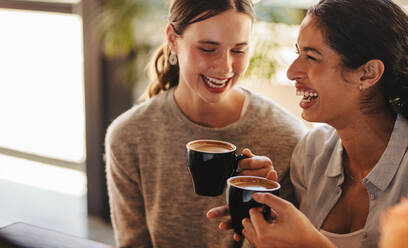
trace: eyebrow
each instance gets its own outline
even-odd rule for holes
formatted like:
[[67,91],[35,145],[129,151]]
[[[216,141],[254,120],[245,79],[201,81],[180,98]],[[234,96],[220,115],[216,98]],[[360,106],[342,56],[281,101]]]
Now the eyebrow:
[[[221,43],[213,41],[209,40],[199,40],[198,43],[203,44],[217,45],[221,45],[219,44]],[[235,46],[243,46],[248,45],[248,42],[242,42],[235,44]]]
[[[323,55],[316,49],[312,47],[303,47],[302,50],[303,51],[307,52],[308,51],[315,53],[321,56]],[[299,50],[299,48],[297,44],[296,45],[296,49]]]

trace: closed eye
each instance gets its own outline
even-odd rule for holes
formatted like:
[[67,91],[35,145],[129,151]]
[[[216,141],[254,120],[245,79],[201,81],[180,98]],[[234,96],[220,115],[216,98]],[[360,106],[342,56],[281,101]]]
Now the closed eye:
[[232,53],[243,54],[247,51],[243,50],[232,50],[231,49]]
[[200,50],[207,53],[213,52],[216,50],[214,49],[209,49],[199,48]]
[[309,55],[307,55],[307,58],[311,60],[316,61],[317,59]]

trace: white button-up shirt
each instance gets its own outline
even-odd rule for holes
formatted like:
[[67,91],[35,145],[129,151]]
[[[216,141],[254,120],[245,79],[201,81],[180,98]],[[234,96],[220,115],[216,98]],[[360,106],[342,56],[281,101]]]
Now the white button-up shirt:
[[[291,164],[291,178],[299,204],[299,208],[311,221],[317,229],[321,229],[324,221],[342,194],[341,186],[344,181],[344,177],[342,161],[343,145],[334,128],[324,125],[310,131],[299,143],[293,152]],[[398,114],[390,140],[381,158],[369,174],[364,178],[362,183],[366,188],[369,195],[369,213],[363,230],[368,234],[363,238],[362,247],[377,247],[379,235],[378,228],[379,220],[383,212],[400,201],[401,197],[407,197],[408,191],[408,120]]]

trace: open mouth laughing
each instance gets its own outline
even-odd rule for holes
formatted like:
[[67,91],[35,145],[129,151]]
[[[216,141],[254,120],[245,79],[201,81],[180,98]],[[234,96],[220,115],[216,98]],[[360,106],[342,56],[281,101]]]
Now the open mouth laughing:
[[202,75],[201,76],[203,80],[206,84],[208,86],[211,88],[218,89],[226,87],[226,86],[231,78],[224,79],[222,80],[209,77]]
[[301,103],[300,101],[300,106],[301,108],[306,109],[311,107],[316,103],[318,102],[319,96],[319,95],[317,91],[310,88],[307,88],[301,84],[297,83],[295,87],[296,87],[296,95],[301,96],[302,96]]
[[315,91],[310,89],[304,90],[297,89],[296,91],[296,95],[299,96],[303,96],[302,101],[302,103],[308,103],[318,98],[318,93]]

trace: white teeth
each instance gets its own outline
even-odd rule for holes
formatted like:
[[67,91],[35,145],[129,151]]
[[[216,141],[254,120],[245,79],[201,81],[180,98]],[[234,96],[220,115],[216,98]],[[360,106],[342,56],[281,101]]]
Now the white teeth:
[[227,82],[229,80],[227,79],[223,80],[219,80],[212,78],[206,77],[208,80],[217,84],[223,84]]
[[205,76],[202,77],[206,80],[205,81],[210,87],[215,88],[221,88],[225,87],[225,86],[229,79],[221,80],[216,79],[207,77]]
[[319,96],[318,95],[318,93],[317,92],[307,91],[297,90],[296,93],[297,96],[303,96],[303,98],[308,99],[308,97],[310,101],[310,98],[315,97]]

